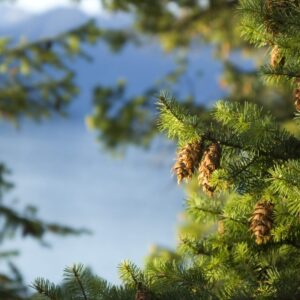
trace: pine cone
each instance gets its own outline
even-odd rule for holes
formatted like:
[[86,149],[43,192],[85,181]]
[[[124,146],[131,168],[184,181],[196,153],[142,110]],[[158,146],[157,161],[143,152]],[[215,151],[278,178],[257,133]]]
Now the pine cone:
[[221,153],[221,148],[219,144],[217,143],[212,143],[204,153],[203,158],[199,167],[199,178],[198,176],[199,184],[203,186],[202,187],[204,192],[211,196],[213,195],[214,187],[210,185],[209,181],[212,174],[219,166],[220,165]]
[[281,55],[281,53],[280,49],[276,44],[272,49],[271,53],[270,64],[273,68],[277,67],[278,66],[283,66],[285,62],[285,57]]
[[177,155],[176,163],[174,165],[172,169],[174,173],[177,177],[178,184],[180,184],[184,178],[191,178],[195,170],[198,166],[202,153],[203,143],[200,141],[192,143],[188,143],[187,145],[180,149]]
[[273,222],[273,210],[274,206],[271,202],[267,202],[263,201],[264,202],[258,202],[255,206],[254,211],[251,218],[250,219],[250,228],[252,232],[256,239],[256,243],[258,244],[262,244],[267,242],[271,240],[272,237],[271,237],[270,233],[272,228]]
[[296,81],[296,87],[294,91],[294,104],[297,111],[300,112],[300,79],[299,77]]
[[151,300],[150,298],[150,294],[146,291],[143,289],[138,289],[135,296],[135,300]]

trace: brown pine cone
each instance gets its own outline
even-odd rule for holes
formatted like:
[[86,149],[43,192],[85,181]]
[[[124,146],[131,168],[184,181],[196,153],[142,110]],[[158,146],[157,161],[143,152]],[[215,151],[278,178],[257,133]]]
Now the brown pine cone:
[[273,210],[274,206],[271,202],[261,201],[263,202],[258,202],[255,206],[254,211],[251,218],[250,219],[250,229],[255,237],[256,238],[256,242],[257,244],[261,244],[266,243],[271,240],[272,236],[271,235],[271,231],[273,224]]
[[296,87],[294,91],[294,104],[297,111],[300,112],[300,79],[299,77],[296,81]]
[[221,152],[221,148],[219,144],[217,143],[212,143],[207,149],[204,153],[201,163],[199,167],[199,173],[198,180],[200,185],[202,185],[203,191],[210,196],[212,196],[215,188],[210,184],[210,178],[213,172],[220,166]]
[[150,294],[143,288],[141,287],[139,287],[137,291],[135,296],[135,300],[151,300]]
[[172,170],[177,177],[178,184],[180,184],[184,178],[191,178],[196,168],[197,168],[202,155],[202,151],[203,145],[202,141],[198,141],[193,143],[189,143],[178,151],[176,161],[172,169]]
[[274,68],[278,66],[283,66],[285,62],[285,57],[281,55],[281,53],[280,48],[276,45],[274,46],[273,47],[271,53],[270,61],[270,65]]

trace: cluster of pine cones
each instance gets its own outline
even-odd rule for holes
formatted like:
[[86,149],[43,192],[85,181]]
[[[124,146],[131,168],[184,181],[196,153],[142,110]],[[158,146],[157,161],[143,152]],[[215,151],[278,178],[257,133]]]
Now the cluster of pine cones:
[[212,143],[205,149],[203,141],[202,140],[191,143],[189,143],[179,150],[177,154],[177,158],[172,170],[177,177],[178,184],[180,184],[183,179],[190,179],[197,170],[199,171],[198,179],[199,183],[202,187],[203,191],[210,196],[212,196],[215,188],[210,184],[210,178],[213,172],[220,166],[221,154],[221,149],[220,144],[216,142]]
[[[186,145],[178,150],[176,161],[172,169],[177,177],[178,185],[185,179],[191,179],[194,173],[198,170],[199,174],[198,177],[198,181],[204,192],[210,196],[212,196],[215,188],[210,182],[211,174],[220,166],[221,154],[222,153],[220,144],[217,141],[212,143],[205,148],[203,140],[200,140]],[[259,201],[255,207],[252,215],[249,220],[250,224],[250,230],[254,236],[257,244],[264,244],[271,240],[271,231],[273,224],[273,210],[274,206],[271,202],[265,201]]]

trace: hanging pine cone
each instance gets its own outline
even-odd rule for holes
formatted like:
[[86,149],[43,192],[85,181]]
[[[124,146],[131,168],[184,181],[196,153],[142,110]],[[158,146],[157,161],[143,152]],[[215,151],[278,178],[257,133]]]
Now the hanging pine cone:
[[281,55],[281,53],[280,48],[276,45],[272,48],[270,60],[270,65],[274,68],[278,66],[283,66],[285,62],[285,57]]
[[191,178],[195,170],[198,166],[199,162],[201,158],[203,145],[202,141],[198,141],[193,143],[189,143],[178,151],[176,161],[172,169],[174,173],[177,177],[178,184],[180,184],[184,178]]
[[135,296],[135,300],[151,300],[150,295],[142,286],[139,286]]
[[210,196],[212,196],[215,188],[210,184],[210,178],[213,172],[218,168],[220,164],[221,154],[221,148],[219,144],[217,143],[212,143],[204,153],[201,163],[199,167],[199,173],[200,173],[198,178],[200,186],[201,185],[202,185],[203,191]]
[[262,244],[267,242],[271,240],[271,231],[273,223],[273,210],[274,206],[271,202],[267,202],[263,201],[264,202],[258,202],[255,206],[254,211],[251,218],[250,219],[250,228],[252,232],[256,239],[256,243],[258,244]]
[[300,79],[299,77],[296,81],[296,87],[294,91],[294,104],[297,111],[300,112]]

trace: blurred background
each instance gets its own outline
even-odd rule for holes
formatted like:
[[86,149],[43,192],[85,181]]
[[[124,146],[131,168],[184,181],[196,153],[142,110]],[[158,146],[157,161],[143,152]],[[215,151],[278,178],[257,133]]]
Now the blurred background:
[[288,120],[293,114],[291,90],[285,86],[275,90],[265,86],[259,76],[259,67],[269,56],[264,49],[258,50],[243,41],[239,33],[239,16],[236,6],[239,1],[213,0],[155,0],[149,1],[127,0],[37,1],[31,0],[7,1],[1,0],[0,5],[0,116],[1,120],[0,213],[1,226],[0,279],[11,292],[30,284],[36,277],[44,276],[57,283],[65,266],[78,262],[91,266],[96,273],[114,283],[118,283],[118,263],[128,258],[139,265],[143,264],[145,257],[163,249],[175,249],[177,232],[185,221],[183,211],[187,188],[178,186],[170,171],[175,157],[176,146],[158,134],[155,103],[160,91],[166,90],[192,111],[205,116],[217,99],[242,102],[248,100],[261,104],[274,113],[283,126],[290,127]]

